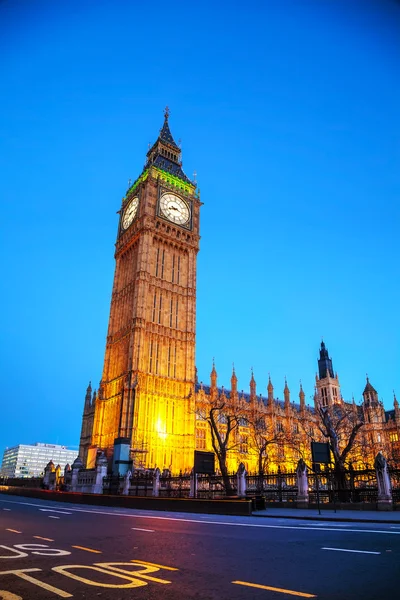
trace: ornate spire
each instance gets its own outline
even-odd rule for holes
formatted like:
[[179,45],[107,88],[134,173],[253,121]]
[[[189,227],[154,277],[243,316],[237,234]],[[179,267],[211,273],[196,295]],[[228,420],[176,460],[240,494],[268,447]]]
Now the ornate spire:
[[217,372],[216,372],[214,359],[213,357],[213,361],[212,370],[210,376],[211,382],[211,386],[212,388],[216,388],[217,386]]
[[328,377],[334,378],[334,373],[332,364],[332,360],[329,356],[328,351],[326,347],[324,342],[322,340],[320,351],[320,357],[318,361],[319,379],[324,379]]
[[236,395],[237,393],[237,377],[235,371],[234,364],[231,378],[231,390],[232,394]]
[[290,405],[290,391],[288,387],[287,382],[286,375],[285,377],[285,381],[284,394],[284,398],[285,408],[288,408]]
[[378,394],[374,387],[370,383],[368,375],[366,375],[366,384],[363,392],[364,404],[366,407],[377,406],[379,402],[378,398]]
[[300,382],[300,388],[299,395],[300,403],[300,407],[303,411],[305,408],[305,394],[303,390],[301,380]]
[[91,382],[90,381],[86,391],[85,400],[85,409],[90,408],[91,404],[92,392]]
[[250,395],[251,399],[255,399],[256,395],[256,382],[254,378],[253,368],[251,368],[251,372],[250,389]]
[[272,404],[273,402],[273,391],[274,389],[271,381],[270,374],[269,376],[269,380],[267,388],[268,392],[268,404]]
[[169,107],[167,105],[164,111],[164,122],[162,127],[160,131],[159,140],[167,144],[175,147],[180,153],[180,148],[175,142],[173,138],[170,130],[168,121],[170,113]]
[[179,145],[175,142],[169,127],[169,118],[170,112],[167,106],[164,112],[164,122],[157,139],[153,145],[148,149],[145,170],[152,166],[180,179],[186,183],[196,186],[185,174],[182,169],[181,156],[181,150]]

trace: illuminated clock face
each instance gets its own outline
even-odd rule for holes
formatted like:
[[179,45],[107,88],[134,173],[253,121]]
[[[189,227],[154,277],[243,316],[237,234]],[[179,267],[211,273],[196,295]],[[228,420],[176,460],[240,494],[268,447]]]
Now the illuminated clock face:
[[179,197],[171,193],[166,193],[161,196],[160,201],[160,208],[162,215],[166,217],[169,220],[177,224],[182,225],[186,224],[189,220],[190,215],[190,211],[188,206],[186,202]]
[[122,226],[125,230],[129,227],[133,220],[137,212],[139,200],[137,196],[135,198],[131,200],[129,204],[125,210],[122,220]]

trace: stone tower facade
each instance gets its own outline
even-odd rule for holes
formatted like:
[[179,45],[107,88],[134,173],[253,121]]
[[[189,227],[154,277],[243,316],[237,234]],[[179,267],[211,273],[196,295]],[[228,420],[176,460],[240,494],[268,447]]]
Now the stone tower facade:
[[333,370],[332,360],[329,356],[325,343],[322,340],[320,350],[320,357],[318,360],[318,374],[316,377],[314,402],[316,406],[329,407],[335,404],[340,404],[342,401],[338,376]]
[[92,434],[90,448],[86,434],[80,452],[89,467],[98,448],[102,449],[110,459],[116,437],[129,439],[133,466],[171,468],[175,473],[192,467],[195,444],[194,434],[196,289],[196,265],[199,246],[199,214],[201,203],[195,184],[183,173],[180,149],[172,137],[169,126],[169,112],[166,108],[164,123],[157,140],[149,150],[144,170],[127,192],[121,205],[115,253],[116,262],[102,379],[95,402]]

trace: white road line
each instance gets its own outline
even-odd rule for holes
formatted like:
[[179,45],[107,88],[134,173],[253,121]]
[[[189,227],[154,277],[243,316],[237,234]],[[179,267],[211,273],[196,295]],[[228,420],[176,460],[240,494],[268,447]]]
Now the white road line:
[[370,551],[366,551],[347,549],[335,548],[323,547],[322,550],[337,551],[355,553],[369,554],[380,555],[381,553],[382,552]]
[[130,528],[133,530],[147,532],[154,532],[155,530],[150,529],[136,528]]
[[38,509],[43,512],[52,512],[62,514],[70,515],[73,513],[64,511],[59,510],[49,509],[43,508]]
[[50,518],[55,519],[59,519],[61,518],[56,516],[50,515],[47,516]]
[[392,526],[389,528],[394,529],[400,529],[400,526]]
[[[296,530],[325,531],[365,533],[370,533],[394,535],[400,535],[400,531],[381,530],[369,529],[351,529],[346,526],[336,527],[321,527],[317,529],[309,526],[270,525],[265,524],[228,522],[220,521],[207,521],[200,519],[189,519],[172,517],[119,513],[111,511],[89,510],[69,507],[70,511],[92,514],[99,514],[109,516],[115,516],[131,518],[136,518],[153,519],[171,521],[179,521],[200,524],[223,525],[258,528],[263,529],[283,529]],[[41,504],[2,500],[3,502],[39,507],[43,507]]]
[[7,508],[3,508],[4,511],[11,511],[11,509]]

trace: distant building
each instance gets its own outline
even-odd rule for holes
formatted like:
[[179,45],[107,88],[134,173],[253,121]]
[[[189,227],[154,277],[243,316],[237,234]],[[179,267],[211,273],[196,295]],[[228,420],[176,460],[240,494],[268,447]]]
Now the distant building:
[[33,477],[40,476],[43,472],[46,465],[51,460],[63,470],[67,463],[71,465],[78,455],[78,451],[69,449],[65,446],[52,444],[40,443],[36,443],[31,445],[24,444],[20,444],[11,448],[7,448],[4,452],[2,464],[0,471],[0,477]]

